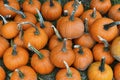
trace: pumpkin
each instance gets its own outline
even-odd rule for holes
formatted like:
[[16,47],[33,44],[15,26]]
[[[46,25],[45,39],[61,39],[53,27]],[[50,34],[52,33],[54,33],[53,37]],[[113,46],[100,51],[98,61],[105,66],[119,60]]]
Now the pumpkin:
[[120,45],[120,36],[119,36],[115,38],[112,42],[110,50],[113,57],[118,61],[120,61],[120,48],[119,50],[120,46],[119,43]]
[[88,76],[88,79],[91,80],[112,80],[113,76],[113,72],[111,67],[105,63],[105,58],[103,57],[101,61],[102,62],[96,62],[92,63],[88,69],[88,74],[87,72]]
[[113,5],[110,9],[108,13],[109,18],[110,18],[116,21],[120,21],[120,4],[115,4],[117,5]]
[[48,39],[48,37],[44,30],[34,25],[33,23],[29,22],[23,22],[18,24],[20,25],[18,26],[21,26],[25,24],[30,24],[31,26],[31,27],[24,31],[23,40],[24,45],[27,49],[28,47],[28,43],[32,43],[30,44],[33,45],[37,50],[38,48],[38,50],[43,48],[43,46],[44,48],[47,43]]
[[37,75],[35,71],[29,66],[25,66],[27,65],[19,67],[18,68],[13,71],[15,72],[12,72],[12,74],[10,78],[10,80],[37,80]]
[[113,20],[109,18],[99,18],[101,19],[97,19],[91,26],[90,30],[89,30],[91,35],[95,41],[100,42],[101,42],[97,36],[99,35],[100,36],[109,42],[113,40],[117,35],[118,37],[118,29],[116,25],[120,24],[118,23],[120,22],[113,22]]
[[120,80],[120,63],[117,63],[114,67],[113,71],[114,69],[114,76],[115,80]]
[[96,61],[101,61],[101,58],[104,57],[106,58],[105,63],[108,64],[112,64],[114,60],[113,56],[111,54],[110,50],[110,46],[108,42],[104,39],[102,37],[98,36],[100,40],[102,43],[99,43],[94,46],[92,50],[93,50],[93,54],[95,62]]
[[5,71],[2,67],[1,65],[0,67],[0,80],[5,80],[6,76],[6,72]]
[[47,20],[51,21],[56,20],[61,16],[62,12],[62,6],[61,6],[59,2],[58,4],[58,2],[54,0],[49,0],[51,1],[47,1],[42,4],[41,8],[41,12],[42,14],[45,19],[46,20]]
[[[108,12],[112,5],[111,2],[111,0],[91,0],[90,4],[90,8],[96,8],[96,10],[100,12],[102,14],[106,14]],[[102,6],[101,7],[101,5],[102,5]]]
[[84,11],[80,18],[84,21],[86,17],[88,20],[88,26],[90,30],[91,23],[92,25],[94,21],[100,18],[102,18],[102,14],[101,16],[100,12],[96,11],[96,8],[92,8],[94,9],[91,9]]
[[16,13],[12,11],[7,9],[5,5],[7,4],[8,5],[16,9],[16,10],[20,10],[20,7],[18,1],[14,0],[0,0],[0,14],[4,16],[9,16],[10,14],[11,17],[15,17],[16,15]]
[[69,67],[66,61],[63,61],[66,67],[65,69],[61,69],[57,72],[56,76],[56,80],[81,80],[81,76],[79,72],[80,71],[78,71],[74,68],[73,67]]
[[65,15],[67,10],[67,15],[71,15],[71,14],[73,10],[76,5],[78,6],[78,9],[76,11],[74,16],[79,17],[80,17],[84,10],[83,4],[77,0],[73,0],[75,1],[70,1],[65,4],[63,8]]
[[66,40],[68,39],[65,38],[62,46],[58,46],[51,50],[50,55],[50,59],[51,61],[56,67],[61,68],[65,68],[65,65],[63,63],[64,59],[68,64],[70,67],[73,63],[75,59],[75,54],[70,46],[66,46]]
[[49,57],[50,57],[50,52],[48,50],[44,49],[39,50],[39,51],[32,46],[33,45],[28,44],[28,48],[32,51],[33,51],[37,54],[33,54],[31,60],[31,65],[35,71],[39,73],[40,74],[48,74],[52,72],[55,66],[52,64]]
[[89,22],[87,18],[85,18],[84,23],[84,34],[78,38],[74,39],[74,43],[77,44],[78,44],[85,47],[90,48],[92,48],[95,44],[95,40],[92,38],[90,33],[89,32],[88,22]]
[[22,8],[24,12],[29,12],[35,15],[36,13],[37,15],[36,8],[39,10],[41,9],[41,4],[39,0],[25,0],[22,5]]
[[0,36],[0,58],[2,58],[4,53],[7,48],[9,48],[9,43],[4,37]]
[[89,65],[93,62],[93,57],[92,52],[89,48],[80,46],[81,45],[74,45],[75,59],[74,63],[73,64],[74,67],[81,71],[83,71],[87,69]]
[[3,61],[5,65],[8,69],[12,71],[19,67],[27,64],[28,63],[29,55],[27,50],[19,46],[16,47],[16,45],[13,45],[13,47],[9,47],[4,53],[3,57]]

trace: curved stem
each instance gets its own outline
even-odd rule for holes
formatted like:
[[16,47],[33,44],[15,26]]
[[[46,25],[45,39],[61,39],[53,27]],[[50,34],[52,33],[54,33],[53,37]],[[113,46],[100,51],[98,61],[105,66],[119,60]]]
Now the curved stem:
[[33,1],[31,0],[29,0],[29,4],[33,4]]
[[105,68],[105,57],[102,57],[101,63],[99,67],[99,70],[102,72],[104,72]]
[[22,41],[23,37],[24,31],[23,32],[22,26],[18,26],[19,31],[20,30],[19,37]]
[[55,33],[58,38],[58,40],[63,41],[63,40],[60,34],[57,29],[56,29],[54,25],[50,26],[52,27]]
[[117,22],[111,22],[113,23],[103,25],[105,30],[107,30],[112,27],[116,25],[120,25],[120,21],[115,21]]
[[53,0],[50,0],[50,7],[54,6]]
[[84,54],[82,46],[78,45],[74,45],[74,48],[79,48],[79,49],[78,53],[83,54]]
[[6,7],[6,8],[15,12],[18,14],[19,14],[23,17],[21,18],[26,18],[26,15],[21,11],[17,10],[6,4],[3,5]]
[[92,18],[96,18],[96,8],[93,8],[93,11],[91,15]]
[[80,5],[82,3],[78,1],[80,0],[74,0],[74,3],[72,4],[73,8]]
[[4,24],[8,23],[6,19],[1,15],[0,16],[3,20]]
[[8,0],[3,0],[4,4],[9,4]]
[[38,12],[39,19],[38,19],[40,23],[40,27],[43,28],[45,28],[44,21],[42,16],[39,10],[36,8],[37,14]]
[[15,55],[13,56],[17,55],[17,50],[16,52],[17,45],[14,44],[13,46],[12,55]]
[[89,19],[85,18],[84,23],[84,33],[89,33],[88,28],[88,20]]
[[44,57],[42,53],[35,48],[29,43],[28,44],[28,49],[36,53],[39,57],[41,59]]
[[16,72],[18,72],[20,78],[23,79],[24,79],[24,75],[25,76],[19,69],[15,69]]
[[99,35],[96,37],[100,38],[98,39],[104,43],[104,49],[105,51],[109,51],[109,43],[106,41],[108,40],[106,40],[100,36]]
[[68,39],[64,38],[63,43],[62,51],[65,52],[67,51],[66,46],[66,42],[67,40]]
[[63,61],[64,65],[65,64],[67,71],[66,75],[67,75],[68,78],[71,78],[72,77],[72,73],[69,66],[68,65],[66,61]]
[[22,22],[17,25],[20,26],[21,26],[25,24],[29,24],[32,25],[33,28],[35,28],[35,32],[34,33],[35,35],[39,35],[40,33],[37,26],[30,22]]

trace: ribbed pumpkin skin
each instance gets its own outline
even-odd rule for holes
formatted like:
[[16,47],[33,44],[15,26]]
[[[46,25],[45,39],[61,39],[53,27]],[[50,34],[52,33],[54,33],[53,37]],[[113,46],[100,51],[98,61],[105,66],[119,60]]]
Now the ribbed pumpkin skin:
[[6,74],[3,68],[0,66],[0,80],[5,80]]
[[91,80],[112,80],[113,76],[113,72],[111,67],[109,65],[105,64],[105,70],[106,71],[102,72],[99,70],[100,62],[95,62],[93,63],[92,63],[88,69],[88,73],[87,76],[88,74],[88,79]]
[[75,68],[71,67],[70,68],[70,69],[72,73],[72,78],[67,77],[66,72],[67,74],[67,69],[62,69],[57,72],[56,76],[56,80],[81,80],[81,78],[80,74]]
[[120,63],[117,63],[114,67],[114,74],[115,80],[120,80]]
[[24,47],[25,48],[23,41],[24,40],[20,38],[19,33],[14,39],[14,43],[18,46]]
[[[24,75],[24,78],[22,79],[27,80],[37,80],[37,75],[35,71],[29,66],[22,66],[18,68]],[[22,80],[19,76],[18,72],[14,71],[11,76],[10,79],[11,80]]]

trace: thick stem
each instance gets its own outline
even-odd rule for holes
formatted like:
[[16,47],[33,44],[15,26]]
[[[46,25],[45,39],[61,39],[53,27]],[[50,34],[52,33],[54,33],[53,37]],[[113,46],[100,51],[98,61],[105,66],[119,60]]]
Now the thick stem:
[[93,11],[91,15],[92,18],[96,18],[96,8],[93,8]]
[[19,31],[20,30],[19,37],[22,41],[23,37],[24,31],[23,32],[22,26],[18,26]]
[[56,29],[54,25],[50,26],[52,27],[55,33],[58,38],[58,40],[63,41],[63,40],[60,34],[57,29]]
[[3,20],[4,24],[8,23],[6,19],[1,15],[0,16]]
[[84,33],[89,33],[88,28],[88,20],[89,19],[85,18],[84,23]]
[[100,36],[99,35],[96,37],[100,38],[98,39],[104,43],[104,51],[109,51],[109,43],[106,41],[108,40],[106,40]]
[[43,28],[45,28],[44,21],[42,15],[38,9],[36,7],[37,14],[38,12],[39,19],[38,19],[40,23],[40,27]]
[[82,3],[78,1],[80,0],[74,0],[74,3],[72,4],[73,8],[80,5]]
[[83,46],[78,45],[74,45],[74,48],[79,48],[78,54],[79,53],[80,54],[84,54],[82,47]]
[[9,4],[8,0],[3,0],[4,4]]
[[100,0],[102,2],[105,0]]
[[112,27],[116,25],[120,25],[120,21],[115,21],[117,22],[111,22],[113,23],[103,25],[105,30],[107,30]]
[[53,0],[50,0],[50,7],[54,6]]
[[17,55],[17,49],[16,51],[17,45],[14,44],[13,46],[12,55],[15,55],[13,56]]
[[66,42],[67,40],[68,39],[64,38],[63,43],[62,51],[65,52],[67,51],[66,46]]
[[20,26],[21,26],[25,24],[29,24],[32,25],[33,28],[35,28],[35,32],[34,33],[35,35],[39,35],[40,33],[37,26],[30,22],[22,22],[17,25]]
[[44,57],[42,53],[35,48],[29,43],[28,44],[28,49],[36,53],[39,57],[41,59]]
[[99,70],[102,72],[104,72],[105,68],[105,57],[102,57],[101,63],[99,67]]
[[72,73],[69,66],[68,65],[66,61],[63,61],[66,67],[67,71],[67,73],[66,74],[68,78],[72,78]]
[[24,75],[25,76],[19,69],[15,69],[16,72],[18,72],[20,78],[23,79],[24,79]]
[[18,14],[19,14],[23,17],[21,18],[26,18],[26,15],[21,11],[17,10],[6,4],[3,5],[6,7],[6,8],[15,12]]
[[29,0],[29,4],[33,4],[33,1],[31,0]]
[[64,13],[63,11],[64,16],[68,16],[68,10],[64,10]]

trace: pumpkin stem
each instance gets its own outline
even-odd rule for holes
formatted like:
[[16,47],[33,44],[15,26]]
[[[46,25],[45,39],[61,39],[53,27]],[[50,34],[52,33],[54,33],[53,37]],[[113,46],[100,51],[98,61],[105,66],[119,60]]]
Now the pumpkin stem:
[[14,44],[12,47],[13,47],[12,54],[12,55],[16,56],[14,55],[17,55],[17,50],[16,52],[17,45]]
[[29,43],[28,44],[28,49],[36,53],[39,57],[41,59],[44,57],[42,53],[35,48]]
[[55,33],[58,38],[58,40],[63,41],[63,40],[60,34],[54,25],[50,26],[52,27]]
[[98,39],[104,43],[104,51],[109,51],[109,43],[106,41],[108,40],[106,40],[100,36],[99,35],[96,37],[100,38]]
[[78,53],[83,54],[84,54],[82,46],[78,45],[74,45],[74,48],[79,48],[79,49]]
[[6,19],[1,15],[0,16],[3,20],[4,24],[8,23]]
[[24,31],[23,32],[22,26],[18,26],[19,31],[20,30],[19,37],[22,41],[23,37]]
[[71,78],[72,77],[72,73],[69,66],[68,65],[66,61],[63,61],[64,65],[65,64],[67,71],[66,75],[67,75],[68,78]]
[[45,28],[44,21],[42,15],[38,9],[36,7],[36,10],[38,14],[39,18],[38,21],[40,22],[40,26],[41,28]]
[[73,10],[71,14],[69,19],[70,21],[74,21],[74,17],[76,10],[77,12],[78,6],[82,3],[80,2],[79,1],[79,5],[75,5]]
[[66,46],[66,42],[67,40],[68,39],[64,38],[63,43],[62,51],[65,52],[67,51]]
[[102,73],[105,69],[105,57],[102,57],[101,63],[99,67],[99,69]]
[[107,24],[104,25],[104,29],[107,30],[112,27],[116,25],[120,25],[120,21],[115,21],[117,22],[114,22]]
[[68,10],[64,10],[63,14],[64,16],[68,16]]
[[18,26],[25,25],[23,24],[28,24],[32,25],[33,28],[35,28],[35,32],[34,33],[35,35],[39,35],[40,33],[37,26],[30,22],[22,22],[18,24]]
[[53,0],[50,0],[50,7],[54,6]]
[[96,18],[96,8],[93,8],[93,11],[91,15],[92,18]]
[[20,78],[23,79],[24,79],[24,75],[25,76],[19,69],[15,69],[16,72],[18,72]]
[[80,5],[82,3],[78,1],[80,0],[74,0],[74,3],[72,5],[74,9],[75,7]]
[[100,0],[102,2],[105,0]]
[[26,15],[21,11],[17,10],[10,6],[6,4],[3,5],[6,7],[6,8],[15,12],[18,14],[19,14],[23,17],[21,18],[26,18]]
[[33,4],[33,1],[31,0],[29,0],[29,4]]
[[9,4],[8,0],[3,0],[4,4]]
[[84,21],[84,27],[85,25],[84,29],[84,33],[89,33],[88,28],[88,19],[86,17]]
[[118,11],[120,11],[120,8],[118,8]]

